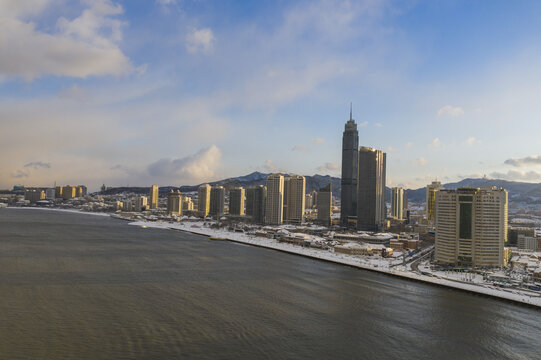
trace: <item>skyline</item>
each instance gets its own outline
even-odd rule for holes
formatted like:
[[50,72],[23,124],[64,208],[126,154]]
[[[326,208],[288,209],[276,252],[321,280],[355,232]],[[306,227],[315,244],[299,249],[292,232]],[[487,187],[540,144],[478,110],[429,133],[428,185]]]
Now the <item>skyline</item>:
[[448,182],[468,177],[487,177],[530,182],[541,182],[541,159],[535,147],[541,124],[536,117],[539,71],[541,26],[535,21],[541,12],[541,4],[534,2],[491,2],[491,9],[465,1],[438,3],[377,1],[269,2],[247,4],[162,0],[153,2],[40,0],[31,5],[10,0],[0,2],[0,30],[5,35],[0,45],[0,141],[1,161],[0,188],[9,188],[17,184],[32,186],[85,183],[94,191],[101,185],[192,185],[259,171],[340,176],[342,130],[353,101],[353,118],[359,126],[359,145],[380,149],[388,154],[387,187],[421,188],[436,178]]

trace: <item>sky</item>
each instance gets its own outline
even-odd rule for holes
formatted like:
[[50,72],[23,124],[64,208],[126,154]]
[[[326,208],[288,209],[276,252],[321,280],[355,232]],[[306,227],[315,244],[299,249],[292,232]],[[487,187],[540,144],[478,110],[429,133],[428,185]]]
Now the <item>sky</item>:
[[333,1],[89,0],[0,0],[0,189],[20,185],[86,184],[92,191],[101,186],[191,185],[261,171],[340,176],[342,135],[352,102],[353,116],[359,127],[359,144],[387,151],[387,185],[418,189],[436,178],[446,183],[469,177],[485,177],[541,183],[541,2],[492,0],[396,1],[379,0]]

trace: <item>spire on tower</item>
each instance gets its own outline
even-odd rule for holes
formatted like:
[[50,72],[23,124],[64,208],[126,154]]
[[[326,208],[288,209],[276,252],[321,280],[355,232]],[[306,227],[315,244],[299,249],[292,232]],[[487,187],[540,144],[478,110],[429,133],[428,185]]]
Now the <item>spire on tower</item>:
[[354,120],[352,118],[352,102],[350,102],[350,121]]

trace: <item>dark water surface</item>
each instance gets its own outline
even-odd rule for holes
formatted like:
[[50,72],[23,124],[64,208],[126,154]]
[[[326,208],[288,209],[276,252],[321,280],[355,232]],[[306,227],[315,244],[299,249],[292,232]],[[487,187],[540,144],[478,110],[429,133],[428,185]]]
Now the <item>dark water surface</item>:
[[492,299],[264,249],[218,241],[170,230],[144,229],[110,218],[51,211],[0,209],[0,358],[60,359],[65,358],[114,359],[118,358],[285,359],[541,359],[541,311]]

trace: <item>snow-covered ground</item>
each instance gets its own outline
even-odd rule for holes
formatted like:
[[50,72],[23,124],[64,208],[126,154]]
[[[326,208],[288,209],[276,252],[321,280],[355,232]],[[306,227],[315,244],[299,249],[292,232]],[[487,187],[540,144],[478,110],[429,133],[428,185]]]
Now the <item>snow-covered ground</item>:
[[403,266],[390,267],[396,263],[397,259],[382,258],[377,256],[372,257],[342,254],[331,251],[303,247],[286,243],[281,243],[273,239],[264,238],[237,232],[232,232],[222,229],[213,229],[203,226],[203,222],[183,222],[179,223],[134,221],[131,225],[165,229],[181,230],[211,237],[222,238],[237,242],[269,248],[322,260],[324,260],[368,270],[376,271],[406,278],[454,288],[497,297],[541,307],[541,294],[514,289],[503,289],[480,283],[478,278],[474,276],[465,280],[460,275],[448,274],[444,277],[439,274],[432,276],[422,275],[412,271]]

